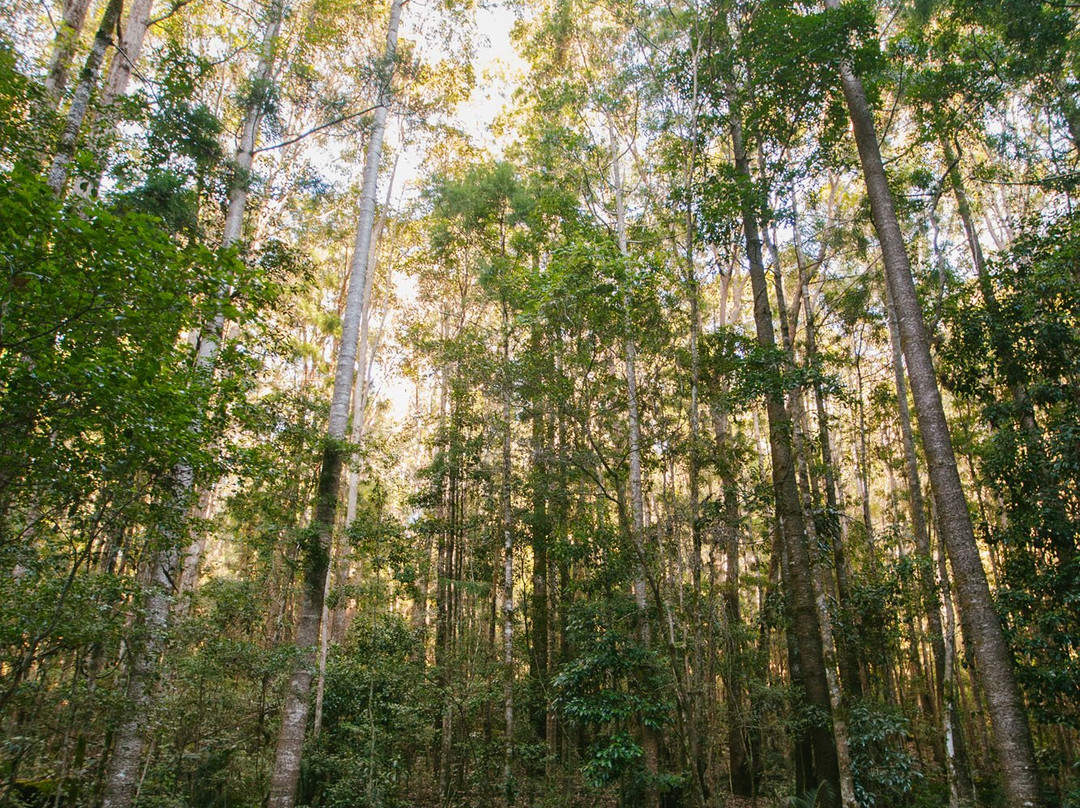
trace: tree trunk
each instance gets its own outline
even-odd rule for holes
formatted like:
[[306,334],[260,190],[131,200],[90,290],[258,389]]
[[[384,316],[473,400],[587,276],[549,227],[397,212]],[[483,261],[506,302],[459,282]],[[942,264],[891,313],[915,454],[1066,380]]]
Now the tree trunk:
[[[839,502],[828,415],[820,375],[814,374],[813,387],[819,439],[825,486],[825,495],[828,512],[828,523],[832,528],[830,540],[835,571],[837,602],[842,615],[849,617],[851,600],[846,546],[847,532],[846,519]],[[806,359],[812,366],[818,361],[815,314],[809,286],[809,280],[796,219],[793,225],[796,257],[805,321]],[[842,683],[846,692],[856,699],[862,696],[861,677],[860,673],[862,666],[857,651],[849,641],[841,641],[838,658]]]
[[[787,562],[785,566],[789,591],[789,609],[801,673],[796,683],[803,688],[808,702],[828,717],[832,709],[826,675],[821,632],[811,573],[810,560],[791,444],[793,427],[782,393],[772,390],[766,398],[773,483],[778,519],[781,526]],[[768,350],[777,347],[762,255],[762,242],[751,197],[745,192],[741,198],[742,220],[753,294],[756,331],[758,343]],[[840,779],[835,741],[828,721],[816,720],[809,727],[813,756],[812,770],[807,772],[810,788],[823,780],[832,787],[832,804],[836,804]],[[749,189],[752,184],[750,165],[744,144],[741,122],[736,114],[730,114],[729,125],[737,173]],[[733,88],[728,87],[728,98],[735,98]]]
[[[134,68],[140,58],[149,23],[150,14],[154,0],[132,0],[122,38],[116,49],[110,64],[105,84],[102,93],[102,106],[107,107],[118,98],[126,94]],[[280,21],[280,3],[275,1],[274,6],[279,7],[275,17]]]
[[[397,161],[397,156],[390,173],[383,205],[374,226],[362,309],[352,407],[352,421],[348,440],[354,447],[363,443],[370,390],[371,371],[377,350],[381,328],[377,335],[375,347],[371,347],[370,324],[375,276],[378,266],[378,257],[396,175]],[[356,599],[349,598],[339,602],[329,615],[330,625],[324,633],[323,643],[342,640],[347,630]],[[358,458],[354,458],[347,471],[347,483],[345,526],[350,526],[356,518],[360,500],[360,474]],[[348,585],[352,571],[351,547],[347,541],[339,544],[339,551],[332,560],[335,568],[332,585],[341,589]],[[323,687],[324,667],[321,661],[319,671],[319,690]],[[320,652],[321,658],[325,657],[325,646]],[[387,283],[391,284],[392,278],[388,276]]]
[[88,113],[91,96],[98,82],[106,51],[113,42],[113,36],[118,24],[123,5],[122,0],[108,0],[90,50],[80,75],[49,172],[47,183],[57,196],[61,196],[68,179],[70,164],[74,158],[80,134]]
[[512,463],[511,406],[512,381],[510,377],[510,329],[509,306],[504,299],[502,306],[503,401],[502,448],[502,478],[500,488],[500,508],[503,533],[504,565],[503,589],[504,697],[505,741],[503,783],[504,801],[507,808],[514,804],[514,786],[512,772],[514,745],[514,709],[513,686],[514,682],[513,643],[514,613],[513,583],[514,567],[514,539],[511,488]]
[[723,586],[723,602],[725,629],[724,658],[724,690],[729,712],[728,733],[729,776],[732,792],[737,795],[752,798],[757,796],[762,773],[760,750],[761,735],[750,719],[746,693],[745,644],[741,638],[742,623],[739,590],[740,568],[740,527],[741,521],[735,465],[736,461],[727,413],[723,410],[724,402],[713,407],[713,423],[721,474],[723,518],[722,527],[726,570]]
[[[861,81],[847,62],[841,64],[841,77],[870,201],[872,216],[882,250],[886,277],[895,307],[901,339],[936,506],[939,529],[953,567],[965,639],[971,644],[979,678],[983,685],[993,728],[994,744],[1010,808],[1042,805],[1030,729],[1013,670],[1013,659],[996,612],[979,553],[958,470],[930,352],[930,348],[903,239],[880,153],[873,118]],[[827,0],[829,7],[837,7],[840,0]]]
[[[651,636],[646,612],[646,577],[644,566],[646,559],[644,536],[644,506],[641,463],[639,407],[636,371],[636,343],[632,326],[632,298],[629,281],[624,278],[623,287],[625,370],[627,393],[627,413],[629,440],[629,482],[631,506],[631,539],[636,549],[641,568],[633,584],[634,596],[639,612],[641,641],[647,645]],[[614,125],[609,120],[609,130],[612,165],[612,181],[615,189],[617,242],[620,254],[624,259],[624,272],[630,272],[626,231],[624,193],[620,170],[619,149]],[[642,727],[645,762],[651,776],[658,773],[658,739],[650,727]],[[647,790],[647,805],[658,804],[659,796],[655,788],[650,785]]]
[[[243,119],[239,140],[233,162],[233,177],[221,242],[222,248],[229,248],[238,242],[242,234],[245,212],[250,193],[251,174],[259,130],[267,110],[277,42],[284,13],[284,0],[273,0],[262,36],[259,60],[252,78],[253,87],[259,88],[251,97]],[[218,311],[211,322],[205,324],[199,336],[197,362],[209,371],[215,360],[225,323],[224,312]],[[192,591],[197,580],[205,540],[200,536],[188,546],[185,552],[182,575],[181,594]],[[206,502],[205,508],[200,504],[200,517],[209,517],[209,503],[213,492],[205,491],[200,497],[200,503]],[[219,289],[219,299],[225,299],[232,293],[231,287]]]
[[[533,688],[541,697],[541,706],[533,715],[537,736],[551,746],[551,740],[547,719],[549,664],[549,622],[548,581],[550,524],[548,514],[549,464],[545,447],[546,431],[554,419],[547,419],[547,401],[542,399],[534,403],[531,440],[532,468],[532,511],[530,519],[530,540],[532,551],[532,590],[529,607],[532,629],[532,638],[529,673]],[[530,351],[537,355],[543,349],[540,328],[535,327],[531,336]]]
[[323,613],[325,584],[329,565],[329,550],[335,525],[344,457],[343,443],[346,437],[362,308],[375,215],[377,185],[382,146],[391,98],[391,83],[403,0],[394,0],[391,9],[376,111],[367,149],[358,225],[351,268],[326,439],[316,501],[315,519],[304,548],[304,582],[295,641],[298,652],[286,695],[270,790],[269,808],[292,808],[300,772],[300,764]]
[[[117,740],[108,765],[103,794],[102,808],[130,808],[134,799],[147,740],[146,736],[155,688],[154,678],[166,640],[178,561],[179,536],[175,525],[159,530],[159,534],[152,539],[157,545],[152,552],[148,581],[144,596],[143,639],[128,646],[129,676],[126,690],[125,719],[117,732]],[[188,497],[193,487],[193,474],[190,466],[180,463],[173,474],[172,484],[175,500],[174,517],[182,530],[187,521]]]
[[55,38],[48,73],[44,83],[47,95],[55,104],[59,104],[66,86],[68,72],[78,46],[78,42],[91,0],[65,0],[62,13],[62,21]]

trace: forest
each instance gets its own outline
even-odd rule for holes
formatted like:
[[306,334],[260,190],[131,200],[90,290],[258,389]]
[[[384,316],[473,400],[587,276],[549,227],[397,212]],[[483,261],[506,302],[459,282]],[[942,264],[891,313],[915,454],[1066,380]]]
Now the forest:
[[0,808],[1080,808],[1080,5],[1056,0],[13,0],[0,5]]

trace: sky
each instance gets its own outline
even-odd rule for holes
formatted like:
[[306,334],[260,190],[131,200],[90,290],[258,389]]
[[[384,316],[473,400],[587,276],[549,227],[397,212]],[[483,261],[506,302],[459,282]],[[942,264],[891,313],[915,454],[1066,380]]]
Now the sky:
[[458,107],[457,114],[463,128],[476,138],[478,142],[495,144],[490,132],[490,127],[496,116],[509,101],[516,85],[515,79],[523,73],[526,68],[525,62],[514,50],[510,37],[515,20],[514,12],[502,5],[477,9],[477,27],[481,40],[474,66],[477,78],[477,84],[469,100]]
[[[472,137],[476,145],[497,154],[502,150],[490,128],[498,115],[510,101],[519,77],[524,74],[526,63],[516,52],[511,41],[511,32],[516,21],[513,11],[501,4],[481,5],[476,9],[477,49],[473,64],[476,78],[476,83],[469,98],[457,106],[451,122]],[[377,397],[389,401],[394,418],[400,420],[407,417],[414,400],[414,390],[412,384],[397,374],[392,364],[379,362],[377,358],[373,372],[373,389]],[[421,167],[424,155],[414,147],[401,150],[392,196],[394,206],[400,208],[418,193],[422,175]],[[415,299],[415,278],[398,272],[395,276],[395,288],[400,301],[405,302]],[[424,37],[424,48],[436,47],[424,33],[406,25],[402,35],[417,38]],[[392,313],[386,324],[387,329],[393,329]],[[389,136],[396,140],[397,131]],[[422,15],[418,24],[423,27]]]

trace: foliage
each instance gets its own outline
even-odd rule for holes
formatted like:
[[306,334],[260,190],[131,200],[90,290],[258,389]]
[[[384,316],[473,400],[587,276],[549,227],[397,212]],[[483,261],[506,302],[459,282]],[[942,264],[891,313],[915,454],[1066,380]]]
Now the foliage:
[[56,117],[42,105],[42,90],[17,68],[18,54],[10,41],[0,37],[0,166],[5,172],[10,171],[17,165],[33,166],[46,151],[56,132]]
[[655,655],[633,633],[635,629],[636,604],[629,600],[614,600],[576,609],[569,627],[570,638],[581,651],[577,657],[562,667],[553,680],[556,708],[572,723],[595,730],[597,736],[584,767],[585,776],[594,786],[603,787],[622,781],[640,788],[649,774],[643,767],[641,741],[630,736],[630,728],[638,724],[658,732],[668,720],[669,705],[663,694],[664,678]]
[[[1021,681],[1042,721],[1080,726],[1080,706],[1075,697],[1080,688],[1076,649],[1080,638],[1080,567],[1077,556],[1080,516],[1080,455],[1077,451],[1080,417],[1076,394],[1080,353],[1080,301],[1076,269],[1080,255],[1080,220],[1072,215],[1033,229],[991,264],[989,282],[974,304],[957,300],[951,313],[953,328],[947,351],[947,379],[956,392],[980,406],[991,429],[978,446],[982,473],[1007,504],[1007,523],[988,527],[991,541],[1003,558],[997,598],[1018,660]],[[971,286],[965,291],[968,301],[978,293]]]
[[343,645],[335,647],[328,660],[324,707],[326,718],[321,736],[314,745],[303,788],[308,796],[306,803],[313,806],[404,806],[412,804],[406,788],[419,755],[432,740],[432,730],[439,705],[430,684],[425,681],[419,639],[399,618],[380,617],[373,626],[360,615]]
[[867,808],[878,805],[899,806],[910,804],[918,785],[923,778],[917,761],[906,747],[907,723],[898,712],[886,706],[863,701],[854,705],[850,711],[850,750],[856,793],[860,806]]
[[[793,602],[777,517],[764,398],[788,402],[797,492],[818,536],[819,575],[840,657],[857,797],[862,806],[936,805],[945,792],[931,627],[937,563],[913,552],[894,370],[877,251],[839,76],[843,64],[862,76],[940,362],[963,477],[1032,719],[1049,805],[1076,803],[1078,579],[1080,223],[1074,214],[1080,75],[1075,11],[1034,0],[925,0],[900,6],[856,0],[830,8],[794,0],[714,0],[708,4],[573,0],[515,4],[513,39],[527,64],[489,133],[462,118],[496,102],[466,95],[487,70],[480,35],[501,12],[465,0],[427,5],[399,51],[371,266],[365,362],[354,397],[358,442],[333,442],[355,487],[328,547],[313,547],[312,514],[355,224],[359,171],[384,63],[385,4],[338,0],[289,4],[278,38],[261,43],[268,4],[176,2],[160,10],[133,70],[129,95],[102,105],[103,66],[73,164],[94,191],[58,199],[43,182],[95,21],[57,36],[61,0],[0,6],[0,174],[0,805],[97,805],[132,705],[131,662],[152,632],[141,614],[155,558],[184,557],[143,708],[138,805],[254,808],[266,801],[287,674],[302,657],[293,640],[304,571],[330,565],[321,726],[306,739],[299,803],[314,806],[690,806],[757,801],[826,806],[837,789],[805,777],[806,730],[831,726],[827,705],[807,706],[786,606]],[[963,738],[985,802],[999,792],[970,676],[953,679]],[[758,345],[745,263],[755,245],[765,253],[779,348]],[[262,108],[252,171],[230,160],[252,103]],[[228,197],[250,192],[240,239],[218,250]],[[38,78],[55,57],[68,58],[67,92],[50,96]],[[640,455],[643,533],[636,534],[630,457]],[[629,427],[631,355],[640,438],[633,454]],[[195,358],[223,319],[215,360]],[[743,212],[758,220],[762,244],[748,244]],[[984,274],[971,246],[998,248]],[[507,538],[514,551],[509,593],[502,582]],[[742,134],[746,163],[733,161],[733,135]],[[268,53],[272,78],[252,78]],[[645,609],[630,595],[647,584]]]

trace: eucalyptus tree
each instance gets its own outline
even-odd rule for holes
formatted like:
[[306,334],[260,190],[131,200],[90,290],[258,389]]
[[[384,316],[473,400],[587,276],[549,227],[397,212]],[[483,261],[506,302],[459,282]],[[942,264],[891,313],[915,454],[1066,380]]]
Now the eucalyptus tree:
[[320,638],[331,541],[335,525],[343,465],[346,453],[345,441],[356,369],[355,362],[375,216],[376,198],[385,129],[393,94],[393,78],[403,0],[393,0],[390,8],[385,50],[379,69],[376,109],[367,145],[359,214],[350,272],[325,445],[316,496],[315,518],[303,548],[304,574],[301,605],[296,631],[297,655],[286,696],[278,739],[269,802],[271,808],[290,808],[294,803],[309,709],[309,698]]
[[[172,471],[171,505],[175,513],[171,525],[162,527],[147,560],[150,582],[146,591],[143,615],[145,640],[130,647],[127,692],[130,712],[117,733],[116,749],[110,759],[103,801],[105,808],[126,808],[133,800],[145,748],[148,711],[153,695],[152,679],[169,625],[172,597],[180,582],[180,546],[185,540],[187,517],[196,484],[194,470],[190,463],[180,460]],[[230,191],[221,248],[228,251],[240,237],[248,197],[249,179],[256,139],[268,107],[268,96],[279,31],[284,15],[284,0],[272,0],[266,15],[259,57],[253,81],[260,89],[250,97],[244,117],[235,163],[237,178]],[[197,374],[212,375],[224,323],[224,313],[219,310],[203,324],[194,364]],[[185,561],[190,571],[198,567],[198,538],[187,551]],[[231,284],[226,281],[213,297],[219,301],[231,292]],[[197,418],[192,425],[192,432],[200,436],[204,425]],[[131,13],[140,13],[136,6]]]
[[[878,142],[874,116],[861,79],[849,58],[841,59],[839,69],[884,263],[886,280],[895,310],[931,482],[939,528],[948,553],[960,602],[965,637],[970,643],[987,701],[1008,802],[1017,808],[1043,804],[1029,726],[1013,668],[1013,661],[992,598],[976,542],[944,410],[923,316]],[[839,7],[837,0],[828,0],[831,10]]]
[[[762,250],[762,228],[769,224],[765,206],[769,176],[755,176],[752,167],[753,149],[765,154],[769,148],[788,149],[799,130],[809,125],[809,110],[821,111],[829,106],[831,88],[820,72],[801,73],[794,67],[798,45],[792,37],[818,41],[830,35],[783,4],[768,4],[756,15],[739,5],[720,4],[710,10],[713,45],[706,59],[706,94],[719,127],[726,128],[732,154],[731,180],[724,183],[721,171],[713,167],[714,185],[733,194],[737,203],[732,212],[741,224],[753,295],[757,340],[774,380],[765,386],[777,524],[783,538],[774,552],[783,556],[782,567],[787,588],[794,641],[791,662],[792,675],[819,713],[817,720],[809,724],[807,737],[800,740],[796,766],[798,789],[814,788],[822,780],[832,784],[832,799],[853,805],[854,797],[843,697],[837,676],[829,614],[820,601],[807,537],[813,526],[799,489],[794,424],[788,402],[802,392],[784,389],[785,364],[776,339]],[[790,355],[788,311],[779,287],[780,266],[775,266],[780,326]],[[785,36],[761,48],[767,32],[779,29]],[[809,102],[797,110],[789,104],[790,97]],[[777,116],[776,106],[787,114]]]

